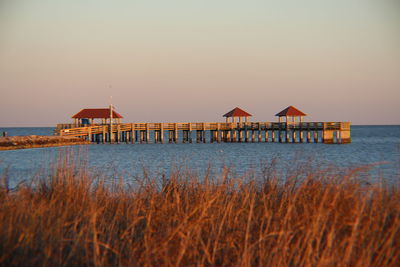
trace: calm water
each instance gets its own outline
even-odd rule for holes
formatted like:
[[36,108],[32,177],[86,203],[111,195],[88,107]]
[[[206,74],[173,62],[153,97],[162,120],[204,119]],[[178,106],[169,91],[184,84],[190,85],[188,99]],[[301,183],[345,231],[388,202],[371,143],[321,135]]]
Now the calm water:
[[[172,169],[183,168],[188,168],[202,175],[208,167],[213,172],[219,172],[223,166],[228,166],[239,175],[259,169],[274,158],[279,158],[277,168],[283,171],[304,165],[320,168],[325,168],[333,166],[344,167],[357,167],[362,165],[375,164],[365,175],[365,179],[376,180],[383,178],[389,182],[397,183],[400,179],[400,126],[352,126],[352,143],[344,145],[260,143],[168,144],[118,144],[113,145],[107,144],[71,147],[72,150],[77,150],[88,161],[90,166],[97,170],[101,169],[103,174],[122,177],[127,181],[143,174],[144,168],[151,176],[169,173]],[[24,179],[28,179],[39,172],[43,172],[56,157],[61,148],[44,148],[8,151],[0,151],[0,176],[7,175],[13,185]],[[7,131],[9,135],[52,135],[54,128],[0,128],[0,132]]]

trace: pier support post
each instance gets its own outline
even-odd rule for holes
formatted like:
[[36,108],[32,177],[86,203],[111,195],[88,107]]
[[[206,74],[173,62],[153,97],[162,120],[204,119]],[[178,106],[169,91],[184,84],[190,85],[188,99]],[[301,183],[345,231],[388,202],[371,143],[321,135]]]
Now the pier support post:
[[154,130],[154,143],[158,144],[157,143],[159,142],[159,137],[160,139],[159,135],[159,131],[158,130]]
[[178,143],[179,135],[178,131],[178,127],[177,123],[174,123],[174,142],[177,143]]
[[351,143],[351,141],[350,130],[341,130],[340,133],[340,140],[341,144],[344,144]]
[[160,123],[160,141],[163,145],[164,141],[164,130],[163,123]]
[[343,122],[341,123],[340,124],[340,143],[343,144],[351,143],[351,126],[350,122]]
[[333,142],[333,131],[331,130],[324,130],[323,133],[323,143],[326,144],[332,144]]
[[107,130],[107,126],[104,125],[103,128],[103,136],[102,137],[103,141],[102,139],[103,143],[103,145],[106,141],[106,136]]
[[131,136],[130,134],[131,139],[131,143],[134,144],[135,142],[135,132],[134,125],[132,122],[131,127]]
[[92,138],[93,140],[92,136],[92,132],[90,127],[89,126],[87,132],[88,130],[88,139],[91,143],[93,141]]
[[146,138],[146,143],[149,143],[150,139],[150,131],[148,123],[146,123],[146,132],[145,130]]
[[231,135],[232,133],[232,131],[230,130],[226,131],[225,130],[226,137],[226,141],[224,142],[228,142],[228,143],[232,141]]
[[314,130],[314,143],[318,143],[318,138],[319,140],[318,135],[318,131],[316,130]]
[[121,136],[120,126],[118,123],[117,125],[116,140],[117,144],[121,143],[120,142]]
[[206,124],[204,123],[202,123],[202,139],[203,143],[206,143]]
[[220,123],[217,123],[217,143],[220,143],[221,141],[221,134],[220,127]]
[[114,125],[110,124],[109,131],[109,143],[112,144],[114,143],[114,138],[113,131]]
[[188,131],[189,139],[189,143],[192,143],[192,123],[189,123],[189,133]]
[[244,128],[244,139],[246,140],[243,140],[247,143],[249,140],[249,134],[248,123],[246,122],[243,124],[245,125]]

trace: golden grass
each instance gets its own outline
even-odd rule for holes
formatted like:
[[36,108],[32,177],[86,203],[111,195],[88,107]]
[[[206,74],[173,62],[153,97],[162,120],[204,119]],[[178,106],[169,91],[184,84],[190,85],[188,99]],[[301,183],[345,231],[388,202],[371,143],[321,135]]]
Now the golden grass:
[[34,185],[24,185],[12,193],[4,186],[0,193],[0,265],[9,266],[215,266],[400,266],[400,192],[398,186],[364,185],[353,178],[355,171],[337,176],[327,171],[316,172],[301,180],[294,178],[283,182],[270,171],[260,182],[244,177],[232,178],[228,170],[216,177],[198,177],[189,172],[176,172],[164,179],[144,179],[140,185],[130,188],[122,184],[106,185],[98,176],[73,160],[69,155],[60,160],[50,177],[39,178]]

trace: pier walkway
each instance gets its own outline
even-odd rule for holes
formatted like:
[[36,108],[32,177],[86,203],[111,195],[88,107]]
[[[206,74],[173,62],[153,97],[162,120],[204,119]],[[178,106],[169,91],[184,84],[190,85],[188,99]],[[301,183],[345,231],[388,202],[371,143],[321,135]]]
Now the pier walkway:
[[208,122],[200,123],[197,122],[193,123],[118,123],[111,126],[108,124],[99,124],[83,127],[79,127],[75,124],[58,124],[54,134],[61,136],[67,136],[84,137],[93,142],[102,143],[118,143],[122,142],[131,143],[163,143],[167,141],[170,143],[190,143],[194,142],[198,143],[215,142],[268,142],[291,143],[310,143],[343,144],[351,142],[350,127],[350,122],[238,122],[228,122],[224,123],[216,122]]

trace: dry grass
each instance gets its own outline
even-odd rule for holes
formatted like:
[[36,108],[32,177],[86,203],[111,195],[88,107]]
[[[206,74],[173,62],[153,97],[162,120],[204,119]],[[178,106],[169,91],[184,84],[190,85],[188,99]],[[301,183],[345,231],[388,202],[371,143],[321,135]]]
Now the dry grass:
[[4,187],[0,193],[0,265],[29,266],[144,266],[307,266],[400,266],[400,192],[398,186],[362,185],[353,178],[355,171],[342,174],[338,177],[327,171],[316,172],[300,182],[295,176],[283,183],[270,171],[259,183],[245,177],[231,178],[228,170],[216,177],[198,177],[188,172],[177,172],[165,179],[143,179],[141,185],[129,188],[120,184],[106,185],[85,167],[75,163],[70,156],[65,156],[58,164],[51,175],[38,180],[36,184],[24,186],[13,192]]

